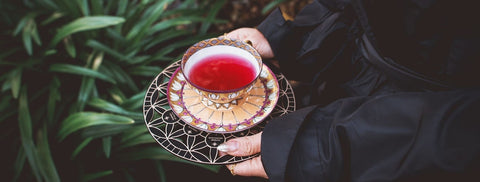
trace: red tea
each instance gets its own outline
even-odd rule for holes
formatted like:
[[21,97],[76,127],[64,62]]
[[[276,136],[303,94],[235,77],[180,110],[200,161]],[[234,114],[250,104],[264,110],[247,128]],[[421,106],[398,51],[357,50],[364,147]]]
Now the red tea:
[[189,80],[194,84],[200,87],[211,90],[218,90],[220,91],[237,89],[245,86],[250,83],[255,79],[256,75],[256,70],[254,66],[251,62],[241,57],[233,55],[227,54],[222,54],[218,55],[214,55],[203,58],[205,59],[200,60],[192,66],[189,76]]

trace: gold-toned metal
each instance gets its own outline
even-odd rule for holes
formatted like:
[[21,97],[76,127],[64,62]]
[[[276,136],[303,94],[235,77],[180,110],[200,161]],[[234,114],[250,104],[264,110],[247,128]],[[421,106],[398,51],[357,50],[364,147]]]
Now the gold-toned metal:
[[253,43],[249,40],[245,40],[243,41],[251,46],[253,46]]
[[236,175],[235,170],[235,168],[236,164],[233,164],[228,167],[228,168],[233,176],[235,176]]

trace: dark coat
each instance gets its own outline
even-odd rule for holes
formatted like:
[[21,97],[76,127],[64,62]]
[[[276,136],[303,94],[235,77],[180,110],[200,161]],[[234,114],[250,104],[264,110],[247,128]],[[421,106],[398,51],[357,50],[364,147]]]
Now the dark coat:
[[367,0],[361,1],[335,0],[320,0],[308,5],[291,21],[284,21],[280,10],[275,10],[258,28],[268,40],[284,74],[289,78],[301,83],[301,89],[296,91],[298,104],[304,108],[271,121],[266,125],[262,137],[262,161],[270,181],[480,181],[480,143],[480,119],[476,114],[480,112],[480,73],[479,69],[480,55],[479,21],[475,20],[479,12],[471,2],[450,2],[430,0]]

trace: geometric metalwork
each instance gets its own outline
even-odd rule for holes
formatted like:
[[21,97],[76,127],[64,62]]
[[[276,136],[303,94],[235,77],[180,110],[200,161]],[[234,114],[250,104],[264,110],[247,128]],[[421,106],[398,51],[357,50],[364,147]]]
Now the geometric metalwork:
[[249,129],[233,133],[211,133],[202,131],[187,124],[175,114],[170,107],[167,97],[167,87],[172,75],[180,67],[180,61],[177,61],[163,70],[152,82],[147,91],[144,101],[143,108],[143,112],[145,123],[150,133],[160,146],[171,153],[183,159],[194,162],[206,164],[218,164],[222,165],[236,163],[250,159],[258,155],[238,157],[228,155],[220,156],[217,150],[218,145],[232,138],[253,135],[262,131],[266,123],[273,118],[294,111],[296,107],[294,94],[291,86],[282,74],[275,73],[279,86],[279,97],[276,106],[268,117],[261,123]]

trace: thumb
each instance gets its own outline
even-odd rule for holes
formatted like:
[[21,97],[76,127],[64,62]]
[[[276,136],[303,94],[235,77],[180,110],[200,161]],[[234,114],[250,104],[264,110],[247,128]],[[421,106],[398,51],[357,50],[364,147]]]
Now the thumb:
[[259,133],[254,135],[232,139],[218,146],[217,149],[222,152],[226,153],[233,156],[246,156],[256,154],[260,152],[261,148],[261,134],[263,133]]

